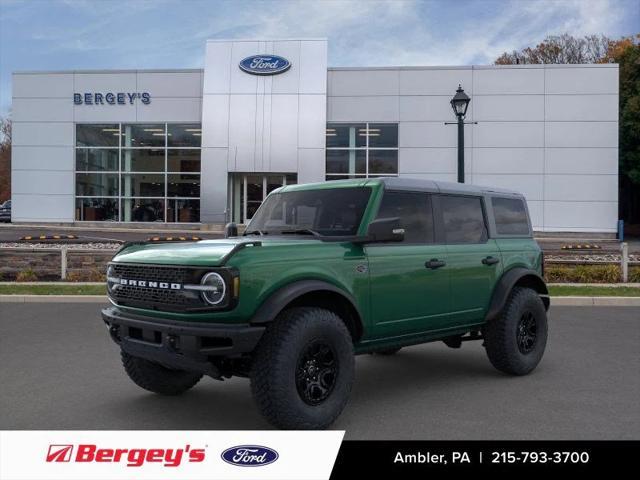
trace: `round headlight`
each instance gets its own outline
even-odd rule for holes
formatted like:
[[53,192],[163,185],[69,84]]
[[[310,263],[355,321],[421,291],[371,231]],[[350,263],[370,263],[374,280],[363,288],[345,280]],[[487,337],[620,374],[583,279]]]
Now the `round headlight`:
[[202,298],[208,303],[212,305],[217,305],[224,300],[226,291],[226,286],[223,278],[218,273],[210,272],[203,276],[201,283],[204,288],[201,291]]
[[117,284],[118,278],[117,280],[114,276],[115,270],[113,265],[109,265],[107,268],[106,276],[107,280],[107,289],[110,294],[115,284]]

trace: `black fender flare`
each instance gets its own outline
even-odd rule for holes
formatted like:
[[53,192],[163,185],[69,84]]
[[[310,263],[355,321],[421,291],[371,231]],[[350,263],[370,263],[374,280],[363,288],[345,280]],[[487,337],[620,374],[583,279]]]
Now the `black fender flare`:
[[358,317],[358,321],[362,322],[362,317],[360,312],[352,295],[344,290],[326,281],[309,279],[295,281],[284,286],[272,293],[257,309],[251,320],[251,324],[263,324],[273,321],[280,312],[291,302],[305,294],[318,291],[328,291],[340,295],[348,302]]
[[494,289],[485,320],[488,321],[498,317],[504,306],[512,289],[517,283],[521,283],[525,286],[533,289],[540,294],[546,310],[548,310],[550,303],[548,295],[548,289],[542,277],[534,270],[522,267],[516,267],[505,272],[498,281]]

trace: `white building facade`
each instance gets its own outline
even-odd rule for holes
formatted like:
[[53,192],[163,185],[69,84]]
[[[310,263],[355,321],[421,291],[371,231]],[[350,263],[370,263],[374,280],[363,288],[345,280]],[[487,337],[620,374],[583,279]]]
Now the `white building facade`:
[[235,40],[207,42],[204,70],[171,70],[20,72],[13,75],[12,217],[14,222],[112,222],[202,223],[247,222],[268,192],[284,184],[316,182],[341,178],[398,176],[457,181],[457,131],[449,102],[459,84],[471,98],[465,125],[465,182],[518,190],[526,196],[536,232],[615,233],[618,219],[618,68],[617,64],[424,67],[328,68],[326,39],[293,40]]

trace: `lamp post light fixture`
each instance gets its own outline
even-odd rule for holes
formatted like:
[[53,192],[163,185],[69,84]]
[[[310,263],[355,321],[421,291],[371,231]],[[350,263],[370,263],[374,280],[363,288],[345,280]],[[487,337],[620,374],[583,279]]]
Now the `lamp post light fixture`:
[[460,84],[454,96],[451,100],[450,103],[457,118],[458,132],[458,183],[464,183],[465,179],[464,166],[464,120],[470,101],[470,97],[465,93]]

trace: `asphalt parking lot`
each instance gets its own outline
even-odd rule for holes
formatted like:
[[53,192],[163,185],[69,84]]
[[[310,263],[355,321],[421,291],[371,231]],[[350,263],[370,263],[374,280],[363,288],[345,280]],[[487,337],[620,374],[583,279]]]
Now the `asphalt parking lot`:
[[[513,378],[499,373],[491,367],[479,342],[468,342],[458,351],[438,343],[408,348],[393,357],[362,356],[357,359],[356,381],[350,402],[334,428],[345,429],[349,439],[640,439],[640,307],[554,307],[551,313],[550,336],[546,355],[537,370],[527,377]],[[117,348],[110,340],[99,316],[100,304],[36,304],[0,303],[0,429],[266,429],[271,427],[257,413],[245,378],[221,382],[207,379],[181,397],[162,397],[143,391],[128,380],[120,366]]]

